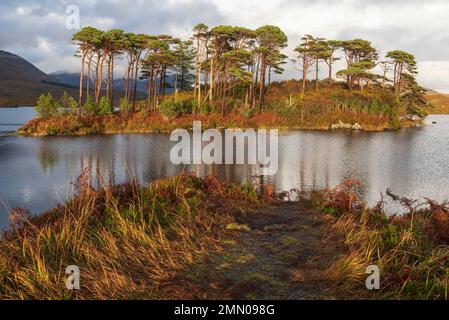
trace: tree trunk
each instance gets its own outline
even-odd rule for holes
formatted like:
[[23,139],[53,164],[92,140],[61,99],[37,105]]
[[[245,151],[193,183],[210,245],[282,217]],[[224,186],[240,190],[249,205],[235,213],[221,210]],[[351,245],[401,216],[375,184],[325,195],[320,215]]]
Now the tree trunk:
[[258,85],[259,72],[260,62],[260,56],[257,57],[257,58],[255,74],[255,81],[253,91],[254,89],[253,96],[254,98],[253,103],[255,107],[256,94]]
[[83,54],[82,59],[82,65],[80,77],[79,90],[79,100],[78,111],[78,115],[81,115],[82,111],[83,99],[83,83],[84,77],[85,59],[86,54]]
[[197,110],[200,110],[201,100],[201,77],[202,67],[200,62],[199,66],[198,83],[198,97]]
[[91,67],[92,55],[89,59],[88,63],[86,85],[86,101],[88,101],[90,97],[90,91],[91,73]]
[[300,97],[302,101],[303,100],[305,96],[306,82],[307,78],[308,66],[306,58],[303,58],[303,62],[302,77],[302,85]]
[[109,101],[110,98],[110,94],[111,80],[111,56],[109,56],[107,68],[107,84],[106,93],[106,97]]
[[[103,55],[100,59],[99,57],[99,70],[97,76],[97,90],[95,98],[95,104],[98,106],[99,103],[102,86],[103,78],[103,65],[105,58]],[[98,65],[97,68],[98,70]]]
[[95,71],[94,88],[94,102],[97,103],[98,80],[99,76],[99,71],[100,57],[98,57],[96,66],[95,67]]
[[221,112],[223,118],[225,114],[225,100],[226,92],[227,74],[227,68],[226,66],[224,77],[222,93],[222,103]]
[[133,96],[132,109],[133,113],[135,111],[136,99],[137,86],[138,76],[139,62],[139,58],[137,58],[135,68],[134,83]]
[[259,114],[261,114],[263,106],[264,106],[265,90],[265,85],[266,69],[266,65],[265,56],[263,56],[261,60],[261,74],[260,83],[259,102]]
[[157,93],[158,95],[157,88],[157,82],[159,74],[159,67],[158,65],[155,69],[155,72],[153,76],[154,77],[153,86],[153,107],[156,112],[157,106]]
[[110,95],[110,101],[111,111],[114,112],[114,76],[114,55],[112,55],[111,58],[111,78]]
[[200,49],[199,44],[200,44],[199,40],[199,36],[196,40],[197,40],[196,44],[196,50],[195,65],[195,69],[194,88],[194,100],[196,100],[197,90],[199,75],[199,61]]
[[211,58],[211,64],[210,79],[209,96],[209,101],[212,102],[213,98],[213,94],[214,78],[213,73],[214,75],[214,52]]
[[166,92],[166,68],[164,68],[163,75],[163,96],[165,96]]
[[148,84],[148,89],[147,104],[147,108],[150,112],[151,110],[151,89],[153,80],[153,76],[154,68],[152,65],[150,72],[149,71]]

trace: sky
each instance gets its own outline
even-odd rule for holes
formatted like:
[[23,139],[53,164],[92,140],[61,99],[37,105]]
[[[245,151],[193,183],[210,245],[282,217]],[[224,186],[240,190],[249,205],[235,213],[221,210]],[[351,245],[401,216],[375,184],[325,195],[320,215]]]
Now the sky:
[[[78,8],[80,15],[80,27],[93,26],[102,29],[120,28],[130,32],[154,34],[168,34],[185,39],[190,38],[192,27],[201,21],[209,26],[222,25],[236,25],[254,28],[267,24],[278,25],[289,37],[289,47],[283,52],[294,59],[294,49],[302,35],[309,34],[330,39],[341,40],[359,38],[370,40],[382,55],[391,50],[405,50],[415,55],[419,63],[419,82],[425,87],[449,94],[449,1],[443,0],[272,0],[123,0],[46,0],[39,1],[19,0],[1,0],[0,5],[0,49],[20,55],[48,73],[59,71],[79,72],[80,64],[74,53],[77,49],[70,40],[74,30],[67,27],[67,22],[73,22],[71,8]],[[282,79],[300,78],[299,71],[295,70],[293,63],[288,62]],[[324,65],[321,72],[326,73]]]

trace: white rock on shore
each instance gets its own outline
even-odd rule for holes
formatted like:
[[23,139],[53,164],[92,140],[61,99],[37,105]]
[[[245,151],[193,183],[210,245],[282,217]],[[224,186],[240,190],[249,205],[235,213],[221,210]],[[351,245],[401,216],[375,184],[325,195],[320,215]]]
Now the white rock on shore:
[[330,127],[331,130],[337,130],[341,129],[350,130],[363,130],[363,128],[360,124],[356,123],[353,125],[349,123],[343,123],[340,119],[339,122],[335,124],[332,124]]

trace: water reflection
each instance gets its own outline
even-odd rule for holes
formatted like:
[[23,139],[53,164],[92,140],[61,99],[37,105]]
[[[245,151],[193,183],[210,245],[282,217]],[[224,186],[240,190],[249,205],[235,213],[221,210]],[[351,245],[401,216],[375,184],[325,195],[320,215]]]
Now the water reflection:
[[[340,132],[293,132],[279,136],[279,169],[276,175],[264,178],[262,182],[273,184],[279,192],[293,189],[306,190],[332,187],[346,179],[355,178],[363,182],[362,194],[371,205],[379,199],[379,194],[389,188],[398,194],[415,198],[429,196],[438,200],[449,198],[448,186],[449,176],[449,117],[445,116],[430,117],[429,122],[436,120],[439,124],[395,132],[366,133]],[[112,135],[81,137],[52,137],[42,138],[0,137],[0,225],[6,225],[8,207],[24,207],[36,213],[41,212],[65,200],[72,193],[72,183],[85,167],[89,169],[96,184],[100,175],[107,184],[127,182],[133,175],[143,184],[158,178],[178,174],[184,170],[196,172],[200,176],[212,174],[225,181],[243,182],[258,174],[258,167],[251,165],[208,165],[176,166],[171,164],[169,157],[171,146],[168,135],[156,134],[151,135]]]

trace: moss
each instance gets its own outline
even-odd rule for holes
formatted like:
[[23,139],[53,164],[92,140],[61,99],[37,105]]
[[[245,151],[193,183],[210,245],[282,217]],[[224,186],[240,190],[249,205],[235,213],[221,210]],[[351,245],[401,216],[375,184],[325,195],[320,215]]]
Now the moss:
[[246,232],[250,232],[251,230],[249,226],[245,224],[231,223],[226,226],[227,231],[228,230],[239,231]]
[[298,245],[300,242],[300,240],[294,237],[290,236],[283,236],[280,238],[280,242],[285,246],[291,246]]

